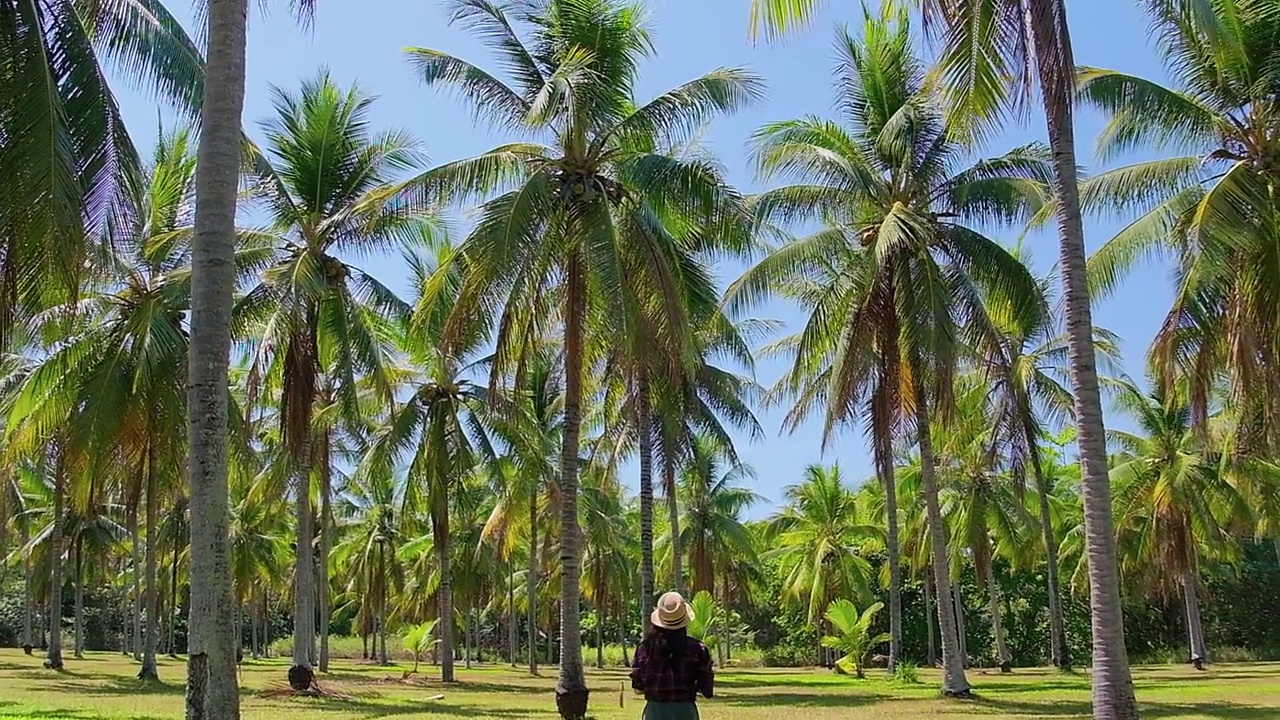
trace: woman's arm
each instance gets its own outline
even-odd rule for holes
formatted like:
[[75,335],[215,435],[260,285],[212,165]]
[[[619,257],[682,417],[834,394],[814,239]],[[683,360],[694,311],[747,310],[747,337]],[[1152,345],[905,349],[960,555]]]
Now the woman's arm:
[[698,692],[704,697],[709,699],[713,697],[714,689],[714,674],[713,665],[709,650],[705,646],[701,646],[701,656],[699,664],[698,681]]
[[644,647],[642,646],[635,651],[633,666],[630,674],[633,690],[640,692],[644,692],[644,681],[645,665],[647,661],[647,653]]

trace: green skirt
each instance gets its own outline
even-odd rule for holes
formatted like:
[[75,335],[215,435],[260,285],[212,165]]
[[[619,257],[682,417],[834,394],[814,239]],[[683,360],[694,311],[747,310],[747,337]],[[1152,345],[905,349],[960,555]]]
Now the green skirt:
[[699,715],[696,703],[692,702],[658,702],[648,701],[645,706],[641,720],[699,720]]

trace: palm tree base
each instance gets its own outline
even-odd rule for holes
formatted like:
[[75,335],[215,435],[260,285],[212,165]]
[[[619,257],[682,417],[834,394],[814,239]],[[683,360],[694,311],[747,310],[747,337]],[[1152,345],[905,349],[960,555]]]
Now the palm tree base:
[[43,663],[44,668],[59,671],[64,670],[64,664],[61,658],[48,658]]
[[140,680],[149,681],[158,681],[159,679],[157,669],[153,666],[148,667],[144,665],[140,670],[136,677]]
[[1191,664],[1196,670],[1201,671],[1205,670],[1204,661],[1202,657],[1196,657],[1191,660]]
[[299,665],[295,665],[290,668],[288,672],[288,678],[289,686],[294,690],[298,692],[306,692],[312,689],[315,681],[315,675],[312,669],[308,667]]
[[1007,674],[1012,673],[1013,670],[1012,661],[1006,661],[1001,663],[1000,668],[1000,672],[1003,674]]
[[942,692],[943,696],[949,699],[974,699],[975,696],[971,689],[960,690],[962,691],[944,690]]
[[22,647],[23,653],[28,656],[30,656],[33,654],[34,646],[30,644],[24,644]]
[[587,712],[589,696],[589,690],[585,688],[568,689],[561,687],[556,688],[556,703],[560,715],[563,720],[585,720]]

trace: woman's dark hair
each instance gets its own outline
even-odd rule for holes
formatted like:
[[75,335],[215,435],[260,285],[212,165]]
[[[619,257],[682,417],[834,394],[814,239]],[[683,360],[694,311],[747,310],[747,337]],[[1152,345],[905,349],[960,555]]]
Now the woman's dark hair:
[[649,628],[645,634],[642,642],[650,658],[660,658],[663,664],[678,672],[680,665],[679,661],[687,650],[687,630],[683,628],[673,630],[659,627],[655,625]]

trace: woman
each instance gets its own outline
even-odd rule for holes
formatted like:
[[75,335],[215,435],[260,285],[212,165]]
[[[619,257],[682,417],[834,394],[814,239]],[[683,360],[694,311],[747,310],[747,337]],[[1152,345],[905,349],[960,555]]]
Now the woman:
[[713,673],[711,656],[705,645],[687,635],[687,627],[694,618],[693,611],[679,593],[669,591],[660,598],[651,616],[651,627],[637,650],[631,674],[633,689],[644,694],[646,704],[641,720],[698,720],[696,697],[700,692],[706,699],[713,696]]

